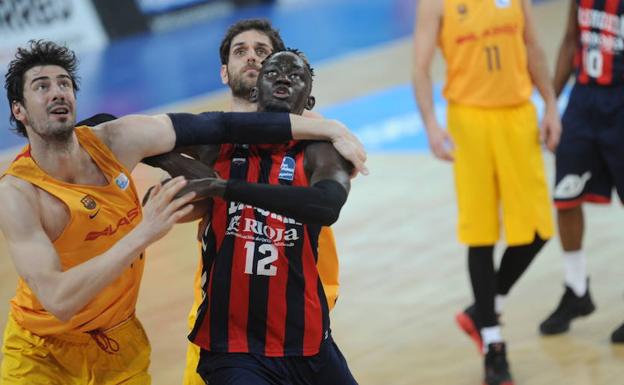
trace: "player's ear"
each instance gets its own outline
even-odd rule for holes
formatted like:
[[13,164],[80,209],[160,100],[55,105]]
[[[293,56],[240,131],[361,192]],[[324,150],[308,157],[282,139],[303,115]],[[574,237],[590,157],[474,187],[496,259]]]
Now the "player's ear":
[[220,72],[221,80],[223,85],[227,85],[229,81],[229,78],[227,69],[227,65],[222,65],[221,68]]
[[258,89],[257,87],[253,87],[250,92],[249,101],[252,103],[257,103],[258,97]]
[[307,100],[306,106],[304,107],[308,110],[312,110],[314,108],[316,101],[314,96],[309,96]]
[[20,121],[23,116],[23,108],[22,104],[19,101],[15,100],[11,102],[11,111],[16,120]]

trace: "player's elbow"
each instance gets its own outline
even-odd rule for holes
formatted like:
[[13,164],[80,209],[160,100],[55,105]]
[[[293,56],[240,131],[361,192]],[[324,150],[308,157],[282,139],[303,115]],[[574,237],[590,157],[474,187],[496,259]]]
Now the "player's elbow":
[[308,218],[306,222],[309,224],[325,226],[329,226],[333,224],[338,220],[340,212],[340,207],[335,207],[321,206],[311,205],[304,208],[308,213]]
[[323,180],[314,184],[314,187],[321,191],[321,199],[315,204],[306,206],[304,209],[310,216],[312,220],[308,223],[323,225],[324,226],[330,226],[338,220],[340,212],[346,201],[348,194],[346,188],[338,182],[331,180]]
[[65,300],[58,298],[41,297],[40,301],[46,311],[62,322],[67,322],[75,315],[76,311],[70,307],[70,304]]
[[26,279],[26,282],[33,291],[44,309],[62,322],[67,322],[76,314],[77,310],[73,304],[72,305],[71,297],[61,291],[60,286],[53,275],[41,277],[36,281],[32,279]]

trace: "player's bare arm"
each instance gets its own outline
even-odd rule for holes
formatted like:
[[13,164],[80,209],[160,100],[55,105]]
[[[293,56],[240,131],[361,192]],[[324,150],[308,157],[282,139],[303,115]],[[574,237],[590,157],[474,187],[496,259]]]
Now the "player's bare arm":
[[579,32],[577,16],[577,5],[576,0],[570,0],[570,4],[566,29],[559,50],[556,64],[554,80],[554,88],[556,96],[559,96],[573,72],[574,68],[574,57],[576,53]]
[[416,23],[413,40],[414,45],[413,50],[412,80],[415,97],[425,126],[431,151],[437,158],[449,161],[454,160],[451,153],[452,145],[451,136],[440,126],[435,115],[432,91],[431,66],[441,26],[443,11],[443,2],[438,0],[423,0],[419,2]]
[[109,146],[121,162],[129,169],[133,169],[141,159],[171,151],[176,147],[203,144],[238,143],[280,143],[291,139],[300,140],[329,140],[342,155],[353,163],[358,171],[367,175],[368,171],[365,165],[366,153],[362,144],[342,123],[332,120],[309,118],[296,115],[256,113],[218,113],[157,115],[153,116],[137,115],[130,115],[96,126],[94,130]]
[[527,49],[528,70],[532,80],[537,88],[545,103],[545,109],[544,116],[542,120],[542,127],[541,138],[549,150],[554,151],[558,145],[561,133],[561,123],[557,105],[556,95],[550,77],[546,57],[542,48],[538,41],[537,35],[535,31],[531,4],[531,0],[523,0],[523,9],[525,20],[524,38]]
[[[10,255],[18,273],[33,291],[46,310],[62,321],[68,321],[99,293],[105,287],[113,282],[143,251],[148,245],[163,236],[179,218],[187,214],[192,207],[186,205],[193,197],[193,193],[173,200],[174,195],[184,186],[185,180],[181,178],[170,185],[157,190],[154,197],[145,208],[142,222],[124,238],[103,254],[69,269],[63,271],[59,257],[53,245],[53,240],[61,234],[69,218],[63,223],[49,218],[51,210],[50,205],[42,205],[40,194],[47,194],[29,183],[12,176],[6,176],[0,180],[0,229],[4,234]],[[64,205],[59,200],[58,205]]]

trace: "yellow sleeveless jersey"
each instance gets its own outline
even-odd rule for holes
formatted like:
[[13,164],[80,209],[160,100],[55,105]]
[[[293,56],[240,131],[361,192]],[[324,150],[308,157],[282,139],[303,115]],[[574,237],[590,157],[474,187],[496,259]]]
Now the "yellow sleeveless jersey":
[[[30,155],[30,147],[26,146],[13,162],[6,173],[27,181],[54,196],[68,207],[70,214],[70,219],[61,235],[52,243],[58,253],[63,270],[69,269],[105,252],[138,224],[142,218],[141,207],[134,184],[130,177],[130,173],[116,158],[107,146],[100,141],[92,132],[90,128],[85,126],[76,128],[75,132],[81,145],[88,153],[110,182],[106,186],[94,186],[71,184],[54,179],[41,170]],[[144,259],[142,255],[128,269],[67,322],[62,322],[46,311],[23,279],[19,279],[15,297],[11,301],[11,314],[19,325],[33,333],[41,336],[71,332],[86,332],[99,329],[104,330],[117,325],[133,315],[144,265]]]
[[447,72],[444,96],[449,102],[478,107],[505,107],[519,105],[529,100],[532,90],[532,84],[528,70],[526,48],[524,40],[524,15],[521,0],[444,0],[444,8],[439,43],[447,64]]

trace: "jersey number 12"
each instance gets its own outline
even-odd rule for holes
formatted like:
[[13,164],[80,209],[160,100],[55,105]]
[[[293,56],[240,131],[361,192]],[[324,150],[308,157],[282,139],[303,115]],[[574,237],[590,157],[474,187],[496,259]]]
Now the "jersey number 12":
[[[255,275],[274,276],[277,274],[277,267],[271,264],[278,259],[278,250],[273,244],[261,243],[257,249],[260,254],[266,256],[257,261]],[[254,274],[254,262],[256,251],[256,246],[255,242],[247,241],[244,246],[246,250],[245,273],[248,274]]]

